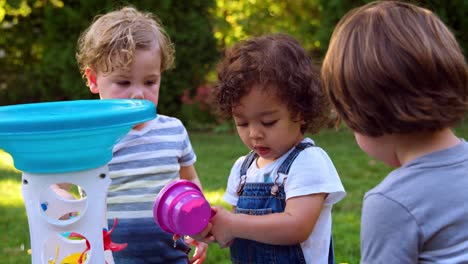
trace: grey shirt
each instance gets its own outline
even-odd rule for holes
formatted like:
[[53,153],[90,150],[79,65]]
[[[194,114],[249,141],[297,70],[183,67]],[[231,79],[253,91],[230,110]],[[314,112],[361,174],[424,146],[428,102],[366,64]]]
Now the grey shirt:
[[468,144],[463,139],[461,143],[451,148],[431,153],[411,161],[390,173],[378,186],[366,193],[363,205],[361,224],[361,263],[396,263],[400,264],[409,263],[468,263]]

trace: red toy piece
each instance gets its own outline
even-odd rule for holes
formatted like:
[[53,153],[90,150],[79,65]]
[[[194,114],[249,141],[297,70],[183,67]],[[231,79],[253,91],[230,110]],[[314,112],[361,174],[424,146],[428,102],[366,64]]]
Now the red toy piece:
[[[119,244],[112,242],[110,236],[111,234],[114,230],[118,222],[117,218],[114,218],[114,222],[112,228],[108,231],[104,227],[103,232],[103,236],[104,250],[110,250],[113,252],[117,252],[122,250],[126,248],[128,244],[127,243]],[[72,232],[71,234],[70,232],[69,238],[78,238],[86,240],[86,248],[81,254],[78,260],[78,264],[82,264],[83,263],[83,259],[85,255],[90,249],[90,245],[88,240],[83,236],[81,234]]]

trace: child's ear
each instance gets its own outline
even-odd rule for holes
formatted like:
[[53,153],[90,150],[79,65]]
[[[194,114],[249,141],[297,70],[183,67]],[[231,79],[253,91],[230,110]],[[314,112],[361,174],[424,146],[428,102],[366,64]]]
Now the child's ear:
[[97,94],[99,93],[99,90],[97,84],[97,80],[96,73],[93,69],[88,67],[88,68],[85,69],[85,74],[87,81],[87,85],[92,93]]

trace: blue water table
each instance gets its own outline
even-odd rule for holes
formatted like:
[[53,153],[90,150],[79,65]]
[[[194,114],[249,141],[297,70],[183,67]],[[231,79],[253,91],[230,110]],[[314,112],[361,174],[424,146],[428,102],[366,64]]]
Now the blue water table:
[[[84,100],[24,104],[0,107],[0,147],[13,157],[15,167],[22,172],[22,184],[21,189],[27,213],[31,243],[32,264],[46,264],[64,263],[78,253],[82,263],[113,263],[111,255],[104,251],[103,228],[107,228],[106,211],[106,196],[111,180],[108,174],[107,163],[112,159],[112,147],[137,124],[156,118],[156,108],[154,104],[145,100],[118,99]],[[82,195],[75,199],[68,199],[54,187],[64,183],[80,186]],[[82,239],[72,239],[65,234],[78,234]]]

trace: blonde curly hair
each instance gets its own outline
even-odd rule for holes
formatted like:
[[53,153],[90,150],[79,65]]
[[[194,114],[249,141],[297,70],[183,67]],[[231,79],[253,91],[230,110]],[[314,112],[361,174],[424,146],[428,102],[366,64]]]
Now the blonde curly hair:
[[76,57],[80,70],[83,76],[87,68],[91,68],[97,72],[105,74],[109,73],[117,69],[128,69],[132,62],[136,50],[149,50],[155,47],[159,47],[161,54],[161,71],[167,70],[173,66],[174,58],[174,48],[172,42],[159,21],[153,14],[139,11],[133,7],[128,6],[115,11],[96,16],[93,22],[81,35],[78,41],[78,45]]

